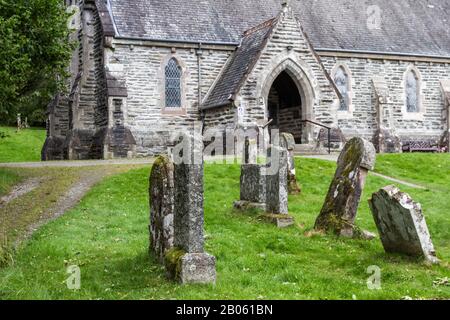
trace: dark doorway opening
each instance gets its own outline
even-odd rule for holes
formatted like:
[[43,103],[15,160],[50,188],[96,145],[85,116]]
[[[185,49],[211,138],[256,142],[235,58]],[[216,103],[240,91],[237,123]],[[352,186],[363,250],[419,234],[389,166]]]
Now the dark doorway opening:
[[303,127],[302,118],[302,99],[300,93],[296,84],[290,75],[284,70],[276,79],[272,85],[268,98],[268,112],[269,120],[273,120],[269,128],[270,129],[277,129],[281,132],[285,132],[293,134],[297,144],[302,144]]

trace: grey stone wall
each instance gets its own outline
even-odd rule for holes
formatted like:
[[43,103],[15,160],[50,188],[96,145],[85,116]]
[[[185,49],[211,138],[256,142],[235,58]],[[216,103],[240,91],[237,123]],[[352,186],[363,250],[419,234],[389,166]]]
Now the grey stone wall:
[[[444,104],[440,80],[449,78],[450,72],[450,66],[446,63],[418,62],[353,58],[327,57],[323,56],[322,60],[328,72],[332,73],[333,68],[338,64],[345,64],[351,72],[352,98],[353,112],[349,113],[343,112],[337,112],[339,126],[347,137],[360,136],[371,139],[377,128],[377,116],[375,94],[372,79],[376,77],[386,80],[388,88],[388,100],[387,105],[391,108],[392,116],[392,123],[397,133],[403,140],[412,139],[437,139],[441,136],[444,129],[444,122],[443,118]],[[421,113],[416,115],[407,114],[405,108],[405,97],[404,76],[408,69],[413,67],[420,72],[421,80]]]
[[[107,151],[114,156],[150,156],[166,151],[166,146],[171,143],[171,133],[184,129],[201,130],[201,125],[197,123],[195,129],[193,124],[203,118],[199,110],[199,100],[205,97],[224,67],[235,48],[231,46],[206,45],[201,48],[195,44],[178,44],[120,39],[116,38],[105,44],[105,34],[97,7],[100,2],[87,0],[79,3],[82,9],[82,29],[73,35],[79,42],[72,60],[70,86],[73,92],[69,97],[62,97],[57,104],[49,108],[49,141],[43,151],[44,159],[67,158],[80,159],[105,157],[105,133],[112,128],[112,97],[108,97],[105,69],[111,72],[118,71],[127,91],[127,97],[123,96],[120,122],[127,134],[117,133],[120,139],[110,138],[114,143]],[[267,107],[269,91],[273,82],[282,71],[288,72],[299,87],[303,104],[299,115],[301,119],[313,120],[334,127],[340,126],[347,138],[357,136],[372,139],[377,127],[376,99],[372,79],[378,77],[385,80],[389,91],[386,105],[390,108],[396,133],[404,140],[415,139],[439,139],[445,130],[444,104],[440,81],[449,78],[450,66],[446,63],[334,57],[322,55],[320,60],[313,50],[289,8],[285,9],[267,44],[236,98],[236,105],[206,111],[204,115],[205,128],[234,128],[238,122],[264,124],[268,121]],[[164,108],[164,66],[171,57],[175,57],[183,69],[182,88],[182,109],[170,112]],[[343,64],[350,73],[351,85],[351,112],[338,112],[339,102],[329,77],[337,64]],[[405,101],[404,78],[408,68],[415,68],[421,77],[421,113],[416,115],[406,114]],[[279,119],[284,131],[292,132],[305,143],[314,143],[320,129],[306,125],[301,133],[297,128],[300,119],[292,120],[295,110],[281,110]],[[236,106],[244,107],[244,113],[239,119]],[[127,153],[116,150],[122,145],[127,145]]]
[[[115,62],[123,65],[124,75],[128,92],[128,96],[125,123],[130,129],[136,140],[136,151],[138,156],[149,156],[165,151],[167,143],[171,143],[171,135],[176,131],[184,129],[192,129],[194,122],[200,120],[200,114],[198,106],[199,96],[199,68],[197,51],[193,48],[173,48],[161,46],[153,46],[142,44],[135,44],[131,41],[122,41],[114,44],[114,52],[108,59],[109,63]],[[165,64],[172,57],[176,58],[183,70],[182,85],[182,109],[175,112],[168,112],[164,107],[164,95],[165,81],[164,72]],[[230,52],[226,50],[204,50],[201,59],[201,96],[204,97],[228,59]]]
[[56,104],[49,109],[49,131],[48,140],[65,141],[58,144],[58,150],[54,150],[53,143],[45,143],[42,154],[44,161],[63,158],[78,159],[101,158],[103,153],[97,151],[102,148],[93,146],[95,133],[107,124],[107,102],[103,56],[104,36],[100,17],[95,1],[91,0],[79,1],[81,17],[79,30],[73,32],[70,37],[72,41],[77,41],[70,67],[71,77],[68,81],[68,88],[71,93],[67,96],[60,96]]
[[[262,51],[253,69],[242,86],[236,98],[235,107],[225,107],[206,111],[206,127],[213,127],[219,125],[223,127],[230,127],[237,123],[265,125],[268,120],[268,103],[270,90],[274,81],[282,71],[286,71],[293,79],[299,88],[303,106],[299,110],[300,114],[294,126],[301,120],[315,120],[331,126],[335,124],[335,111],[332,106],[337,104],[338,98],[332,86],[318,57],[314,52],[289,8],[285,8],[266,45]],[[302,134],[296,127],[293,133],[297,133],[298,139],[303,138],[305,143],[313,142],[314,136],[318,135],[319,128],[307,128]],[[286,110],[287,114],[282,114],[283,127],[287,127],[286,119],[294,116],[292,112]],[[237,115],[237,106],[244,110],[244,114]]]
[[302,89],[301,93],[303,106],[302,115],[303,119],[315,120],[332,126],[335,122],[335,115],[331,106],[336,102],[337,96],[318,58],[313,52],[307,39],[302,32],[300,27],[289,9],[285,10],[274,30],[254,69],[240,91],[241,101],[246,107],[245,121],[251,122],[260,121],[267,121],[267,97],[273,81],[282,71],[286,70]]

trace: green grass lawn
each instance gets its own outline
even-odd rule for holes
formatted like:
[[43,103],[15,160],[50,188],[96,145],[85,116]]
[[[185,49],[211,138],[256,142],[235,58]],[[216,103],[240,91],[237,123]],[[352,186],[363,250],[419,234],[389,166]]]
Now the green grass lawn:
[[378,155],[376,167],[375,171],[389,175],[415,183],[423,185],[432,189],[450,190],[450,153],[436,155],[432,155],[424,153],[406,153],[401,155],[389,154]]
[[35,128],[22,130],[17,133],[15,128],[7,127],[0,127],[0,131],[6,134],[7,138],[0,138],[0,163],[13,162],[41,161],[41,150],[45,141],[46,133],[45,129],[37,129]]
[[[352,299],[354,294],[358,299],[400,299],[406,296],[414,298],[450,298],[450,286],[433,286],[433,281],[450,276],[450,238],[449,223],[450,191],[448,174],[435,173],[433,184],[440,187],[435,190],[421,190],[401,188],[423,204],[428,223],[439,257],[444,263],[440,266],[431,266],[404,256],[386,255],[379,240],[367,241],[340,239],[333,236],[312,236],[308,235],[319,212],[334,170],[334,164],[318,160],[298,159],[297,164],[303,195],[290,197],[289,207],[297,222],[296,227],[280,230],[261,221],[257,212],[239,213],[232,210],[232,204],[239,196],[239,166],[207,165],[205,171],[205,188],[206,250],[217,257],[217,284],[181,286],[166,279],[164,270],[148,253],[148,184],[149,168],[137,170],[107,179],[92,190],[75,209],[38,231],[30,242],[16,254],[14,264],[0,271],[0,299]],[[359,226],[375,232],[376,228],[369,212],[367,201],[371,193],[390,183],[378,177],[369,176],[357,222]],[[395,173],[420,160],[406,155],[380,158],[378,169],[386,174]],[[66,267],[77,264],[81,269],[81,291],[71,291],[66,288]],[[382,290],[369,290],[365,284],[369,276],[365,271],[372,265],[380,266],[382,274]],[[429,155],[420,159],[422,165],[432,162],[441,163],[450,160],[447,156]],[[423,179],[412,170],[410,174],[403,170],[404,177],[417,182],[428,183],[430,178]]]

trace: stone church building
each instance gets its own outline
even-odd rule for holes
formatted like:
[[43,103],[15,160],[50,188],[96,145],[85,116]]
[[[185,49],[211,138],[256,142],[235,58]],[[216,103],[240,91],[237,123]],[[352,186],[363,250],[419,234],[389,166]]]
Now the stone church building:
[[333,0],[66,0],[67,6],[78,6],[79,17],[74,23],[77,27],[71,37],[77,44],[72,61],[68,93],[57,95],[48,108],[48,136],[42,154],[44,160],[69,159],[101,159],[151,156],[167,150],[174,132],[184,129],[206,130],[212,128],[224,131],[252,125],[264,130],[276,128],[293,134],[299,147],[313,149],[327,142],[326,127],[332,128],[331,143],[339,143],[356,135],[373,141],[380,152],[400,152],[403,145],[416,141],[448,148],[450,91],[450,0],[369,0],[365,1]]

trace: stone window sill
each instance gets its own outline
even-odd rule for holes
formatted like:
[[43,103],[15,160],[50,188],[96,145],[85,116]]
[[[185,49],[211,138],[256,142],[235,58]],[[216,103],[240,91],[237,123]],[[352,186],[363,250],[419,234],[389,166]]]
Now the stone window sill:
[[187,114],[187,112],[185,108],[165,108],[162,110],[162,114],[165,115],[167,115],[182,116]]
[[410,120],[423,121],[424,119],[424,113],[422,112],[414,112],[416,113],[408,112],[404,111],[403,114],[403,119],[406,120]]

